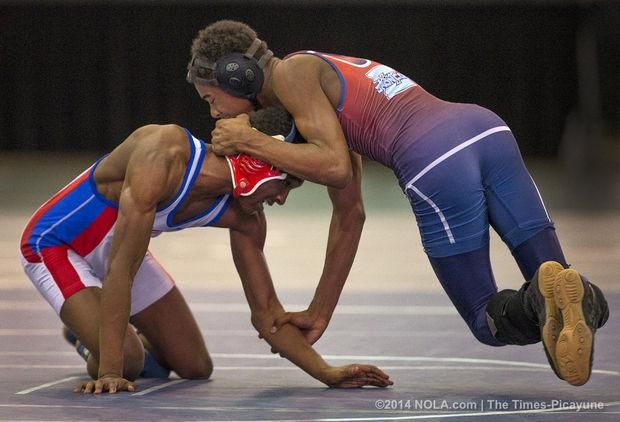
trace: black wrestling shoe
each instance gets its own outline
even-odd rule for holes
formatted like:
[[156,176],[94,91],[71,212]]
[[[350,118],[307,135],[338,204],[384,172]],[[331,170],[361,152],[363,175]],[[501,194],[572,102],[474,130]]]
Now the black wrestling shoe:
[[559,369],[556,350],[559,337],[563,327],[562,313],[555,300],[555,288],[557,277],[564,269],[562,265],[554,261],[548,261],[541,264],[532,281],[532,288],[528,289],[528,294],[533,309],[537,315],[540,331],[545,353],[549,363],[554,372],[560,379],[564,379],[562,372]]
[[560,376],[572,385],[579,386],[585,384],[590,377],[592,368],[595,331],[604,325],[608,318],[609,314],[608,306],[603,294],[598,287],[587,281],[582,279],[578,272],[572,269],[566,269],[559,272],[554,288],[554,296],[557,307],[561,310],[563,327],[559,334],[555,354]]
[[74,347],[76,347],[76,344],[78,340],[74,333],[66,326],[63,326],[62,333],[65,340]]
[[74,334],[67,326],[63,326],[62,333],[65,340],[74,347],[78,354],[87,362],[90,353]]

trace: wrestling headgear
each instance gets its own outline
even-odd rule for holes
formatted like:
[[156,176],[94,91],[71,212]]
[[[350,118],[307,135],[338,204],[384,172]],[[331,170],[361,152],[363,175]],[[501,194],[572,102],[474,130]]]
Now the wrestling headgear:
[[[281,171],[270,164],[259,160],[247,154],[242,154],[244,153],[226,157],[231,173],[233,188],[233,195],[236,199],[240,196],[248,196],[252,194],[264,183],[273,180],[283,180],[287,178],[287,173]],[[280,135],[272,136],[280,140],[284,140],[284,137]]]
[[196,83],[216,85],[232,95],[237,97],[255,100],[262,87],[264,80],[263,68],[273,55],[273,51],[267,50],[258,60],[255,56],[262,43],[261,39],[255,38],[253,42],[248,48],[245,53],[233,52],[220,57],[215,63],[199,55],[194,55],[189,64],[186,79],[189,83]]

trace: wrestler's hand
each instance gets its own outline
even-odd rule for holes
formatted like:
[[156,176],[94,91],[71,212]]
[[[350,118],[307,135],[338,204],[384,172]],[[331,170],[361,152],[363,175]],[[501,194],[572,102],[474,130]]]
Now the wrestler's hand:
[[231,155],[242,152],[238,148],[240,141],[244,141],[251,135],[253,130],[250,124],[249,116],[246,114],[241,114],[234,118],[221,119],[217,121],[211,137],[211,142],[213,150],[218,156]]
[[382,371],[378,368],[372,365],[360,364],[353,364],[340,367],[331,367],[327,369],[324,377],[321,377],[321,381],[333,388],[357,388],[367,386],[385,387],[393,385],[393,381]]
[[286,312],[275,320],[271,329],[271,333],[274,334],[283,326],[288,323],[294,325],[300,329],[308,342],[313,344],[321,337],[328,325],[328,321],[319,317],[308,310],[297,312]]
[[135,391],[135,384],[117,375],[106,375],[96,380],[80,381],[74,389],[74,392],[82,392],[85,394],[99,394],[106,391],[112,394],[121,391],[126,391],[131,392]]

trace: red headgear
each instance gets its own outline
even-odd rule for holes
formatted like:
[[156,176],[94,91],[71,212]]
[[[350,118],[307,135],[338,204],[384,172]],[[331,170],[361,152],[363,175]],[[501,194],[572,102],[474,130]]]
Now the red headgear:
[[[231,173],[233,185],[233,195],[236,199],[240,196],[248,196],[254,193],[259,186],[268,181],[273,180],[284,180],[288,175],[268,163],[259,160],[249,155],[241,153],[234,156],[226,156]],[[283,140],[282,136],[274,136],[278,139]]]

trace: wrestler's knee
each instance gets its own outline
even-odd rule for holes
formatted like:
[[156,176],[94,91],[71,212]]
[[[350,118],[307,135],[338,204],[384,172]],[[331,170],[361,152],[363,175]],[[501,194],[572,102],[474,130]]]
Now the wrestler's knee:
[[503,346],[506,344],[496,338],[491,327],[492,321],[490,321],[483,307],[479,312],[478,312],[472,317],[465,320],[471,332],[478,341],[483,344],[496,347]]
[[185,362],[177,367],[172,368],[181,378],[192,379],[208,379],[212,375],[213,369],[213,364],[210,357],[207,353],[206,355],[194,358],[187,362]]
[[123,373],[123,377],[129,380],[134,380],[138,377],[142,370],[144,365],[144,348],[139,338],[133,329],[128,329],[128,333],[125,340],[124,350]]
[[481,343],[487,345],[497,347],[504,346],[505,344],[496,339],[491,333],[488,327],[484,328],[478,327],[474,328],[470,326],[470,329],[475,338]]

